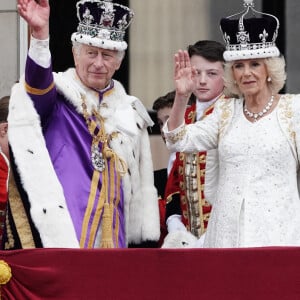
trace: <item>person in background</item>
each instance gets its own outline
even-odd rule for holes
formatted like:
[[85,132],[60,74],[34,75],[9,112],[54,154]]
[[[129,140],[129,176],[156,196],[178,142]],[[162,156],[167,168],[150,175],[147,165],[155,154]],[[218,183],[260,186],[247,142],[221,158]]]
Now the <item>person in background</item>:
[[[202,243],[204,234],[206,230],[211,210],[209,199],[210,193],[216,189],[216,183],[218,166],[217,159],[217,150],[213,150],[187,153],[179,152],[176,153],[176,158],[168,178],[165,193],[166,203],[166,221],[168,234],[163,245],[164,248],[173,247],[194,247],[198,243]],[[223,66],[224,62],[223,55],[225,48],[221,43],[211,40],[201,40],[192,45],[188,46],[188,53],[192,66],[196,70],[195,83],[193,94],[196,99],[191,105],[181,108],[185,110],[185,124],[191,124],[204,119],[213,111],[216,101],[223,96],[224,83],[223,78],[224,74],[224,70]]]
[[[171,153],[169,159],[167,168],[160,169],[154,171],[154,182],[158,192],[158,198],[160,217],[160,227],[161,235],[159,240],[158,247],[161,247],[163,241],[167,233],[167,230],[165,220],[166,200],[165,202],[164,193],[166,184],[169,172],[175,158],[174,153]],[[175,91],[171,91],[164,95],[159,97],[153,103],[152,109],[156,112],[157,123],[159,127],[162,138],[165,144],[165,139],[162,132],[162,128],[165,123],[169,117],[170,112],[173,104],[175,95]]]
[[7,120],[8,116],[8,111],[10,96],[5,96],[0,99],[0,145],[1,151],[6,157],[9,161],[9,156],[8,137],[8,133],[7,135],[8,128],[8,124]]
[[[147,127],[154,124],[140,100],[126,93],[121,83],[112,78],[121,65],[128,44],[124,40],[125,31],[132,21],[133,13],[128,7],[109,1],[79,1],[76,6],[79,25],[71,37],[75,67],[61,73],[52,73],[51,56],[49,49],[49,23],[50,7],[47,0],[18,0],[18,12],[30,26],[31,37],[24,78],[12,89],[9,118],[9,141],[19,177],[15,179],[22,194],[22,199],[32,234],[35,247],[100,248],[124,248],[130,246],[156,246],[160,235],[157,193],[154,186],[152,158]],[[19,237],[13,217],[9,223],[11,232],[8,243],[10,249],[23,247],[18,241]]]
[[4,249],[5,220],[7,210],[8,196],[8,190],[9,168],[9,161],[8,138],[7,134],[8,126],[7,121],[9,101],[10,96],[5,96],[0,99],[0,249]]
[[[166,121],[168,120],[171,109],[174,101],[175,95],[175,91],[171,91],[166,94],[156,99],[153,103],[152,109],[156,112],[157,117],[157,121],[163,141],[165,142],[165,140],[164,136],[162,132],[162,128]],[[171,154],[170,157],[167,168],[167,174],[169,174],[171,168],[174,160],[175,158],[173,154]]]
[[[166,219],[165,221],[166,215],[166,207],[165,190],[168,177],[172,168],[174,162],[176,158],[176,153],[170,153],[170,156],[168,162],[167,168],[160,169],[154,171],[154,179],[155,185],[158,191],[159,199],[160,218],[161,234],[160,241],[158,245],[160,247],[162,244],[164,239],[167,234]],[[157,121],[163,141],[165,144],[165,139],[163,134],[162,129],[166,121],[168,120],[174,100],[175,96],[175,90],[173,90],[162,96],[161,96],[154,101],[152,108],[157,114]],[[195,96],[192,94],[190,98],[189,105],[195,102]]]
[[184,125],[184,109],[190,93],[195,90],[197,73],[185,51],[179,51],[175,56],[175,75],[176,95],[170,118],[163,129],[170,150],[189,152],[197,150],[219,149],[219,183],[204,242],[204,247],[220,247],[218,248],[277,246],[300,246],[300,202],[298,184],[300,141],[300,96],[296,95],[279,93],[286,81],[285,60],[276,45],[279,25],[279,21],[275,16],[255,11],[253,1],[244,0],[244,12],[220,20],[221,28],[226,45],[225,57],[225,85],[228,90],[240,97],[217,101],[214,112],[203,121],[188,125]]

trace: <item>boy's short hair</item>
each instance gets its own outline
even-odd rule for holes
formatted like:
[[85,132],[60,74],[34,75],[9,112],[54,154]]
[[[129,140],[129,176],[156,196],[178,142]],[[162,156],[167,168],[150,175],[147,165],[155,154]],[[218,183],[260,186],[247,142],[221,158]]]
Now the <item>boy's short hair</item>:
[[166,107],[167,107],[171,108],[173,105],[175,97],[175,91],[170,91],[172,92],[169,92],[163,96],[160,97],[155,100],[152,107],[153,110],[157,111]]
[[0,123],[4,123],[7,122],[8,112],[9,102],[10,98],[9,96],[5,96],[0,99]]
[[216,61],[224,62],[223,54],[225,50],[225,46],[221,43],[216,41],[210,40],[201,40],[192,45],[189,45],[187,49],[188,51],[189,57],[192,57],[193,55],[197,55],[202,57],[211,62],[218,62]]

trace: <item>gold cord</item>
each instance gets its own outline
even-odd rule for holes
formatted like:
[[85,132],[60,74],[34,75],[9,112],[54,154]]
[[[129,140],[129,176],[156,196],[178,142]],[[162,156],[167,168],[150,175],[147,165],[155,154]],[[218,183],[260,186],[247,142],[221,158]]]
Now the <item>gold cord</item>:
[[[102,185],[99,202],[97,206],[94,219],[92,223],[91,233],[88,239],[88,246],[89,248],[93,247],[98,226],[102,212],[103,211],[101,228],[102,230],[102,235],[100,245],[101,248],[114,248],[113,235],[113,223],[114,205],[113,201],[114,197],[114,193],[111,192],[111,195],[108,195],[108,159],[115,168],[116,170],[117,181],[119,182],[121,177],[125,175],[128,169],[126,162],[113,151],[108,145],[109,141],[116,137],[118,133],[114,132],[110,134],[106,134],[104,124],[104,119],[94,108],[92,111],[92,115],[90,116],[87,111],[86,103],[83,96],[82,101],[83,114],[89,131],[92,137],[91,151],[93,151],[93,147],[99,148],[99,143],[102,143],[102,148],[101,152],[104,159],[104,168],[102,174]],[[90,215],[91,205],[88,205],[86,211],[83,223],[84,224],[80,243],[82,248],[84,246],[88,221]],[[94,169],[94,173],[92,181],[94,182],[95,174],[99,174],[99,170]],[[116,245],[118,245],[117,236],[116,234]],[[114,172],[112,167],[109,172]],[[96,120],[92,119],[91,116],[95,117]],[[100,130],[95,134],[96,129]]]

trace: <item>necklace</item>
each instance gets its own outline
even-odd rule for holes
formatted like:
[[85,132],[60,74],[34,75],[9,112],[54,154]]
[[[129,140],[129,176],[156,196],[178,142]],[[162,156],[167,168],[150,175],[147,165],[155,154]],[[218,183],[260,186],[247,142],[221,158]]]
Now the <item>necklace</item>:
[[266,105],[263,109],[262,111],[256,113],[252,112],[250,112],[247,108],[245,103],[244,110],[245,114],[249,117],[254,119],[256,121],[269,111],[272,106],[274,99],[274,95],[272,95],[270,99]]

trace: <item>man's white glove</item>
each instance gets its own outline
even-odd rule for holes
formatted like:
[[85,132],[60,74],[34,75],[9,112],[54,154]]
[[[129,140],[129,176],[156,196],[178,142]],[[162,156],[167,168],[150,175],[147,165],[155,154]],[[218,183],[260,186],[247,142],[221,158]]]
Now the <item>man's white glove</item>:
[[185,226],[182,222],[181,219],[181,215],[173,214],[175,215],[171,215],[166,221],[167,227],[168,232],[171,233],[175,231],[187,231],[186,227]]

